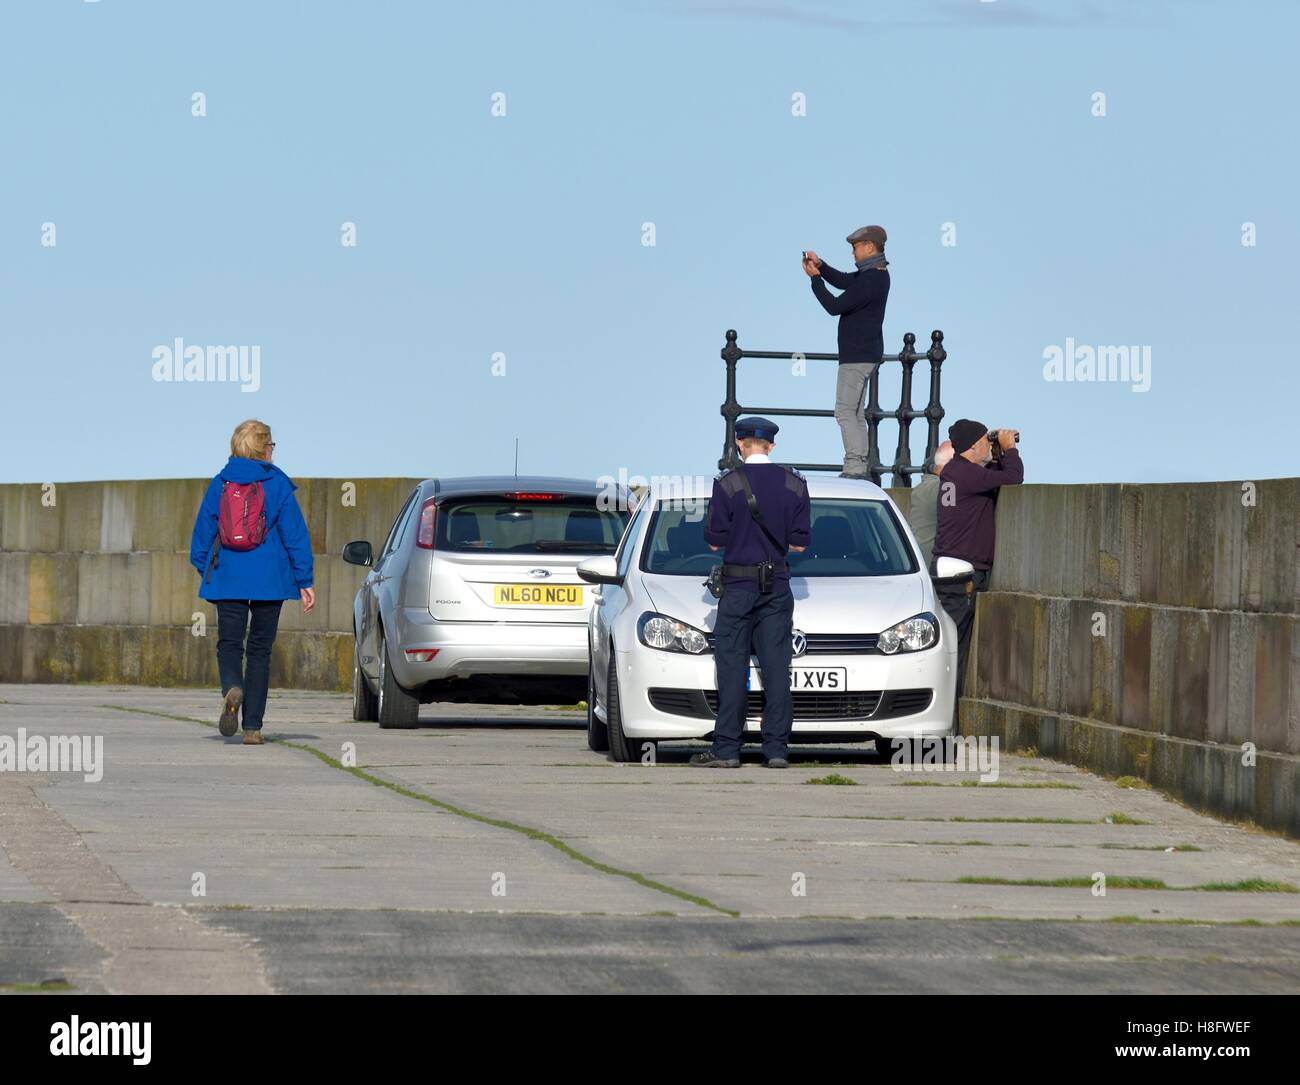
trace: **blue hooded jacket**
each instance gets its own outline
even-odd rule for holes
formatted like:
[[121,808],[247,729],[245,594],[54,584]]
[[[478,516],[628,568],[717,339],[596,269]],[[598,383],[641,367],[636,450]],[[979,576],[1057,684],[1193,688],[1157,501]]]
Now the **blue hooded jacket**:
[[275,464],[232,455],[221,472],[209,483],[193,529],[189,560],[202,576],[208,572],[219,530],[218,521],[221,495],[225,481],[241,483],[261,482],[264,488],[267,535],[263,542],[251,551],[219,550],[216,565],[200,584],[199,597],[205,599],[283,600],[299,598],[299,590],[313,585],[313,559],[308,528],[294,494],[295,484]]

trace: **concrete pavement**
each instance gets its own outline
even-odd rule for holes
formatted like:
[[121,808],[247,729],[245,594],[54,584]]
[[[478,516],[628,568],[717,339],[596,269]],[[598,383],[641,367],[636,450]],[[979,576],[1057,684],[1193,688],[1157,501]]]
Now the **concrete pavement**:
[[[791,770],[701,771],[684,764],[691,746],[661,747],[657,765],[616,765],[587,749],[576,710],[424,705],[420,729],[396,732],[350,721],[348,698],[325,693],[275,693],[267,715],[268,746],[250,749],[215,733],[215,692],[125,687],[0,685],[0,734],[103,735],[106,767],[98,783],[67,773],[0,772],[0,986],[61,978],[82,991],[530,990],[1000,990],[1300,991],[1300,892],[1300,845],[1198,814],[1150,790],[1125,788],[1062,763],[1004,753],[996,784],[979,784],[971,774],[899,773],[862,748],[802,748]],[[811,785],[829,775],[851,783]]]

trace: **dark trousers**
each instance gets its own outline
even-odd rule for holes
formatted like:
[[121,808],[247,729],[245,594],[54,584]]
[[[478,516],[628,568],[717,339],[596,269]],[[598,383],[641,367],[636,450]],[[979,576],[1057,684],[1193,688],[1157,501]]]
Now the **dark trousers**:
[[[966,665],[975,616],[977,594],[987,589],[990,572],[983,570],[976,570],[972,581],[963,581],[956,584],[946,584],[936,585],[936,592],[942,605],[957,627],[958,635],[958,655],[956,697],[959,701],[962,694]],[[954,703],[954,725],[958,719],[957,705]]]
[[762,750],[764,758],[785,757],[792,725],[792,706],[789,671],[791,663],[794,598],[787,585],[778,585],[778,589],[768,594],[726,586],[718,605],[714,651],[717,674],[718,706],[713,745],[714,756],[722,758],[738,758],[747,714],[747,682],[751,652],[757,657],[764,693],[762,720]]
[[218,614],[217,657],[223,696],[235,685],[243,689],[242,727],[246,731],[261,730],[268,695],[271,652],[276,635],[283,600],[220,600],[216,602]]

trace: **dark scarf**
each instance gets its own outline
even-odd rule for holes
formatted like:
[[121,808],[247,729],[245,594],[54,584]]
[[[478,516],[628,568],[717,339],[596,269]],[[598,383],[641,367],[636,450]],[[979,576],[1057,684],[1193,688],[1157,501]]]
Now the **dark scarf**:
[[888,263],[884,253],[878,253],[859,261],[855,261],[856,267],[860,271],[877,268],[887,267]]

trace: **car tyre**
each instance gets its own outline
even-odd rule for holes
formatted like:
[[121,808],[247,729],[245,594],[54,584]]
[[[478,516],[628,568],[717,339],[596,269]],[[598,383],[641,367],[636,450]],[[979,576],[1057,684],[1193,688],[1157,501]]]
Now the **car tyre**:
[[418,723],[419,699],[397,683],[390,664],[386,639],[381,632],[379,638],[380,671],[377,710],[377,718],[381,728],[414,728]]
[[610,658],[607,674],[606,714],[609,750],[613,761],[625,763],[638,762],[642,759],[643,748],[649,740],[640,740],[628,737],[623,731],[621,713],[621,700],[619,696],[615,654],[611,646]]
[[352,682],[353,704],[353,720],[365,722],[375,722],[378,717],[378,697],[371,688],[361,669],[358,644],[354,649],[354,661]]
[[598,718],[595,713],[595,699],[594,680],[592,672],[594,661],[589,650],[588,690],[587,695],[587,740],[590,750],[597,752],[607,752],[609,748],[609,738],[607,725]]

